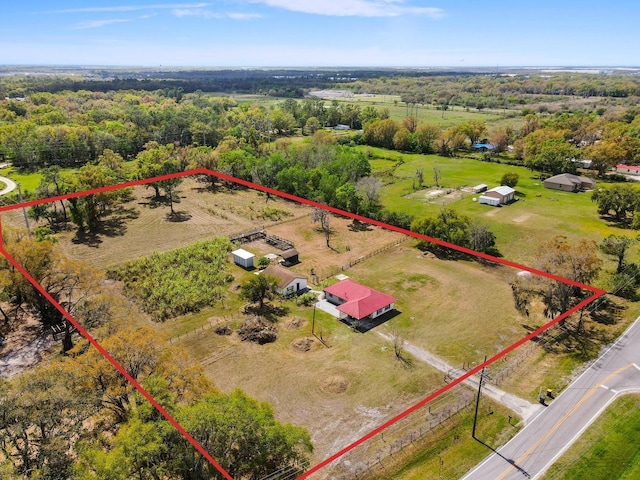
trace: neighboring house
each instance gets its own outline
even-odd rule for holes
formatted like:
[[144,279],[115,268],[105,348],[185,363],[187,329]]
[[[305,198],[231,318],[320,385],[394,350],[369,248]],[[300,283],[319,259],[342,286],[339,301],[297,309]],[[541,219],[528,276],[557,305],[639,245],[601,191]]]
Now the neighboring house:
[[563,173],[544,180],[543,184],[545,188],[571,192],[587,190],[591,190],[595,188],[596,182],[592,179],[587,177],[579,176],[567,173]]
[[278,293],[284,296],[288,296],[298,294],[307,289],[307,277],[298,274],[286,268],[276,265],[270,265],[261,273],[275,277],[278,281]]
[[491,151],[495,149],[496,147],[495,145],[488,143],[476,143],[472,145],[472,148],[478,151],[483,152]]
[[254,267],[254,262],[255,254],[254,254],[243,249],[238,249],[232,252],[233,258],[234,263],[244,268],[249,269]]
[[346,279],[324,289],[325,296],[326,300],[335,305],[340,314],[340,319],[351,318],[357,320],[361,320],[367,318],[373,319],[393,309],[396,299],[390,296],[360,284],[350,279]]
[[472,188],[473,193],[480,193],[485,192],[488,188],[489,187],[485,184],[480,184]]
[[587,169],[590,169],[592,165],[592,160],[578,159],[574,158],[570,160],[579,167]]
[[292,248],[282,252],[280,255],[281,256],[283,260],[282,264],[286,266],[296,264],[300,262],[299,259],[299,253],[296,249]]
[[479,198],[479,204],[485,204],[495,206],[507,204],[513,202],[515,198],[515,190],[510,187],[506,186],[498,186],[500,187],[495,187],[487,191],[481,196]]
[[631,166],[622,164],[618,164],[617,166],[616,164],[616,169],[617,173],[623,174],[636,175],[640,175],[640,166]]

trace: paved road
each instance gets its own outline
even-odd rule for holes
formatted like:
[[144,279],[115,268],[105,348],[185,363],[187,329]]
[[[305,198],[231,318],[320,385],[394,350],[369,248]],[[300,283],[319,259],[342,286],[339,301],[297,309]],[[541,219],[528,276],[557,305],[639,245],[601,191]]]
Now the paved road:
[[17,187],[16,183],[9,179],[5,177],[0,176],[0,182],[1,182],[7,185],[4,189],[0,190],[0,196],[4,195],[11,192],[12,191]]
[[640,391],[640,318],[636,320],[625,334],[564,391],[555,399],[520,432],[512,440],[492,454],[463,478],[467,480],[520,480],[524,478],[541,479],[543,474],[615,398],[623,394]]

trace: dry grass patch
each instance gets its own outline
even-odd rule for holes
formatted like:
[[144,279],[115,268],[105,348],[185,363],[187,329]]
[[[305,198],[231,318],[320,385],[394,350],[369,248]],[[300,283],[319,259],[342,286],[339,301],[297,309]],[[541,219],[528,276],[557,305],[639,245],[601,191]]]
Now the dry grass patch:
[[[330,221],[331,232],[330,247],[326,245],[324,233],[318,230],[318,225],[311,222],[311,209],[309,208],[306,215],[271,226],[266,232],[271,235],[276,235],[292,242],[299,253],[300,263],[290,268],[294,271],[309,276],[309,281],[321,280],[342,270],[343,266],[348,267],[350,263],[354,263],[385,247],[405,239],[404,235],[382,228],[356,222],[348,218],[332,215]],[[261,240],[244,245],[247,249],[259,256],[263,256],[272,253],[278,254],[282,252]],[[311,276],[311,272],[315,272],[315,276]]]
[[[292,307],[292,314],[277,323],[278,337],[274,344],[260,345],[241,341],[235,333],[229,336],[219,336],[209,329],[183,340],[195,358],[203,363],[207,374],[222,391],[230,391],[239,386],[253,397],[273,404],[279,420],[303,426],[311,432],[315,449],[314,458],[317,462],[359,438],[441,385],[443,376],[426,365],[416,364],[411,370],[395,359],[392,346],[377,336],[359,334],[320,311],[316,311],[315,332],[322,331],[323,340],[331,347],[326,347],[310,334],[309,316],[313,309]],[[305,325],[291,330],[291,324],[305,316]]]
[[[260,227],[268,227],[284,219],[293,219],[309,213],[307,207],[273,196],[267,202],[267,197],[261,193],[250,189],[221,189],[215,192],[208,190],[195,178],[186,178],[179,188],[180,201],[173,206],[178,214],[172,218],[167,205],[153,200],[153,191],[142,186],[133,188],[133,199],[120,207],[120,219],[107,219],[110,226],[92,234],[79,235],[74,229],[58,234],[60,245],[70,258],[88,261],[98,268],[104,268],[131,259],[145,256],[153,251],[162,252],[221,235],[229,235]],[[24,223],[18,215],[12,215],[11,221],[21,228]]]
[[455,366],[461,366],[463,362],[478,362],[483,360],[484,355],[492,355],[512,344],[526,333],[521,326],[520,317],[513,306],[512,294],[508,281],[515,271],[502,266],[484,266],[472,261],[451,261],[423,255],[415,248],[399,247],[379,255],[367,262],[350,269],[347,273],[351,278],[397,298],[396,307],[402,313],[381,327],[388,332],[396,328],[404,339],[440,356]]

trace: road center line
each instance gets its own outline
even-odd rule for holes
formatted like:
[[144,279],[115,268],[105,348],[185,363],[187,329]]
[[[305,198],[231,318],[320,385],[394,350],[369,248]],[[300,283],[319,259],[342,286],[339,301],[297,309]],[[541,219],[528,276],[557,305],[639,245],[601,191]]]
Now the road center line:
[[604,386],[604,383],[629,368],[636,365],[632,364],[629,364],[611,373],[601,382],[593,387],[554,425],[548,430],[546,434],[542,437],[533,445],[499,476],[495,480],[503,480],[511,471],[534,451],[556,431],[572,414],[596,392],[600,388]]

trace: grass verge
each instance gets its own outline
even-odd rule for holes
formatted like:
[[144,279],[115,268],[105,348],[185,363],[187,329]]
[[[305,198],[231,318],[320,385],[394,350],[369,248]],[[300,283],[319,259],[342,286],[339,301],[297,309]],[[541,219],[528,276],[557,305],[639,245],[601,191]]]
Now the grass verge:
[[613,402],[606,410],[550,469],[544,477],[550,480],[576,480],[580,479],[599,480],[609,480],[613,479],[628,480],[640,478],[640,395],[636,394],[622,397]]

